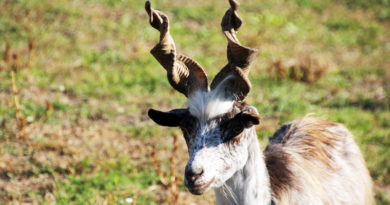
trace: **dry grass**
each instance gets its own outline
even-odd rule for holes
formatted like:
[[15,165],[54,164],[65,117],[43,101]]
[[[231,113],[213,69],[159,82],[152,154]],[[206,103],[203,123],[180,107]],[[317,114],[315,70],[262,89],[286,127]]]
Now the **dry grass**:
[[174,204],[174,205],[178,204],[180,177],[175,173],[177,173],[176,168],[176,156],[178,148],[178,135],[174,133],[173,138],[173,146],[170,158],[169,157],[169,161],[170,167],[169,172],[162,172],[160,167],[161,163],[158,161],[157,156],[156,149],[153,147],[151,147],[151,153],[153,161],[153,165],[154,169],[155,170],[164,189],[168,190],[167,200],[170,204]]
[[320,57],[305,56],[303,57],[294,58],[286,59],[280,59],[275,61],[269,66],[268,71],[271,77],[276,78],[283,79],[290,78],[297,81],[302,81],[307,83],[312,84],[319,80],[319,79],[325,75],[329,67],[328,61]]

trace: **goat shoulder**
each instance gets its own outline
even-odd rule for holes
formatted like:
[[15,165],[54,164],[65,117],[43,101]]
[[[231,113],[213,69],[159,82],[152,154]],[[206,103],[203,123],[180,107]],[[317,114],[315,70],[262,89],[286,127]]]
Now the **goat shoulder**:
[[319,118],[309,117],[304,118],[282,126],[270,139],[270,142],[265,151],[266,164],[270,176],[272,193],[276,204],[373,204],[372,182],[362,156],[358,147],[354,141],[353,136],[343,125]]

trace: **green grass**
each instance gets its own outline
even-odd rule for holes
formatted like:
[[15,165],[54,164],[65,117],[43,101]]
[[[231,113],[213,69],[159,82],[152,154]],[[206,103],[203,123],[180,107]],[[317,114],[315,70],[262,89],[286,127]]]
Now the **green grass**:
[[[66,204],[70,202],[75,202],[75,204],[95,204],[98,200],[96,196],[102,196],[103,198],[110,194],[116,194],[116,200],[111,202],[118,202],[128,197],[133,197],[137,194],[137,190],[147,189],[151,185],[157,183],[158,178],[151,168],[151,167],[141,172],[128,161],[110,161],[105,165],[99,168],[99,171],[94,171],[91,166],[92,161],[84,161],[82,166],[87,166],[86,170],[82,173],[78,175],[69,175],[66,179],[66,183],[58,183],[57,197],[57,204]],[[142,195],[138,198],[138,202],[142,204],[150,203],[153,197],[146,195]]]
[[[165,150],[171,148],[170,136],[179,130],[158,127],[151,122],[146,115],[147,108],[159,108],[165,110],[186,106],[186,98],[172,89],[166,79],[166,72],[148,52],[158,40],[158,33],[148,25],[148,19],[144,9],[144,1],[100,0],[66,1],[6,0],[0,2],[0,59],[4,59],[3,52],[7,41],[11,44],[11,50],[19,55],[20,63],[26,60],[26,48],[29,37],[34,39],[35,47],[29,69],[21,67],[15,74],[22,111],[27,120],[27,141],[16,138],[20,133],[16,125],[14,101],[12,92],[10,69],[0,69],[0,157],[0,162],[8,166],[0,167],[0,182],[8,184],[12,189],[0,188],[0,202],[12,204],[20,201],[49,204],[85,204],[118,203],[126,198],[135,198],[139,204],[166,204],[166,190],[160,186],[147,149],[147,145],[159,145],[164,166],[168,166],[168,155]],[[265,148],[266,139],[282,124],[311,113],[346,125],[356,137],[357,142],[362,150],[375,185],[377,204],[390,204],[390,83],[389,61],[390,57],[389,0],[354,1],[316,0],[292,1],[282,0],[257,2],[242,0],[240,10],[244,23],[238,36],[243,44],[261,49],[256,62],[251,69],[250,79],[253,86],[247,102],[257,107],[262,116],[262,125],[258,127],[258,134]],[[166,12],[170,18],[172,34],[179,52],[197,60],[207,70],[209,81],[226,62],[226,40],[220,30],[220,21],[228,5],[223,1],[200,1],[194,2],[161,0],[152,2],[153,7]],[[287,79],[273,79],[266,70],[274,60],[307,55],[319,56],[331,63],[328,74],[312,85]],[[192,197],[181,184],[182,199],[204,204],[212,204],[211,199]],[[186,149],[182,140],[179,151],[178,172],[182,175],[186,159]],[[48,113],[48,101],[53,108]]]

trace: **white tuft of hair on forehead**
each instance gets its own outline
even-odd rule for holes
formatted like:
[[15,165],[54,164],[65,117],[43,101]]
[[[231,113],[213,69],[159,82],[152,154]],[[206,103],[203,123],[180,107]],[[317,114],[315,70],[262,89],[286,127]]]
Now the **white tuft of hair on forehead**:
[[219,92],[219,89],[214,89],[209,92],[199,91],[194,92],[190,97],[189,95],[189,100],[188,104],[190,113],[201,121],[206,121],[214,117],[231,111],[233,107],[234,101],[225,97],[223,92]]

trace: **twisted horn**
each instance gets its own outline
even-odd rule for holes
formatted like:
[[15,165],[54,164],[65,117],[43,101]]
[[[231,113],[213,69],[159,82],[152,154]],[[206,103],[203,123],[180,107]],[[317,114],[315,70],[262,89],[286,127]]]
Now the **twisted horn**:
[[248,78],[249,68],[250,65],[253,61],[257,52],[257,49],[253,49],[248,47],[242,46],[235,34],[243,22],[237,13],[238,7],[239,5],[237,1],[233,0],[229,0],[231,8],[228,9],[222,19],[221,25],[223,33],[224,33],[228,41],[227,52],[228,63],[216,76],[213,80],[211,84],[211,89],[214,89],[222,85],[227,95],[234,98],[236,100],[242,100],[246,97],[250,90],[251,86],[250,82]]
[[149,21],[152,27],[160,31],[160,40],[158,44],[151,50],[151,53],[165,69],[167,73],[168,80],[172,87],[182,93],[187,97],[193,92],[197,90],[203,90],[208,91],[208,86],[207,77],[202,67],[196,62],[190,58],[185,56],[176,54],[176,50],[174,42],[169,32],[169,22],[168,18],[165,14],[160,11],[152,9],[150,1],[146,1],[145,5],[145,9],[149,16]]

